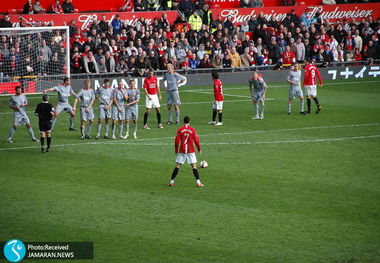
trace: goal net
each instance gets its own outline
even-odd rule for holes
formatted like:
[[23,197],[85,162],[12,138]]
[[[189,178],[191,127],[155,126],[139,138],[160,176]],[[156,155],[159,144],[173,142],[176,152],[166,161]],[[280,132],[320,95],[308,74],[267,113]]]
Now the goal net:
[[70,59],[69,27],[65,26],[59,27],[35,27],[13,28],[0,28],[0,95],[9,95],[14,93],[16,86],[21,86],[25,93],[40,93],[45,89],[52,87],[62,82],[63,77],[70,76]]

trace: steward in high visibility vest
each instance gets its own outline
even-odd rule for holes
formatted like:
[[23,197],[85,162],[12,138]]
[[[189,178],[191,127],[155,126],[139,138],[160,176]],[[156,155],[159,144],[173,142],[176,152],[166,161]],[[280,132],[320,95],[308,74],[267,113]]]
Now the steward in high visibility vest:
[[189,18],[189,24],[191,25],[191,29],[197,31],[199,31],[201,29],[202,25],[202,18],[199,16],[197,11],[194,11],[192,15]]

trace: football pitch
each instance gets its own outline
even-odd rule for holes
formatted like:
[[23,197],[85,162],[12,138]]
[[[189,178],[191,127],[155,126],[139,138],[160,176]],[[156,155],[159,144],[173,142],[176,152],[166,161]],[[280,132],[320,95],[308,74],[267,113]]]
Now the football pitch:
[[[175,156],[173,143],[178,125],[166,125],[167,109],[162,107],[164,129],[157,129],[155,112],[151,112],[149,119],[150,130],[143,130],[140,121],[137,140],[80,140],[79,132],[68,131],[69,115],[63,112],[58,120],[53,136],[51,153],[41,154],[38,143],[32,142],[24,126],[17,129],[13,144],[5,143],[12,117],[8,104],[9,97],[0,97],[0,241],[7,241],[13,238],[28,242],[79,241],[94,241],[94,261],[68,260],[64,262],[97,262],[101,263],[138,262],[316,262],[352,263],[380,261],[380,80],[372,79],[330,81],[317,91],[323,110],[315,115],[315,105],[312,101],[312,114],[302,115],[298,113],[298,100],[294,100],[291,115],[287,114],[288,87],[286,83],[269,83],[264,120],[252,120],[252,108],[247,84],[224,85],[225,100],[222,126],[206,125],[211,118],[212,84],[201,87],[182,87],[180,91],[182,101],[181,116],[189,115],[200,136],[203,155],[197,155],[198,161],[207,160],[209,168],[199,170],[204,188],[197,188],[191,169],[187,164],[180,170],[174,187],[167,187],[174,164]],[[34,95],[29,97],[28,111],[37,137],[38,128],[37,119],[32,113],[41,97]],[[142,122],[144,99],[141,99],[139,113]],[[79,111],[74,125],[79,130]],[[51,103],[56,104],[56,97],[51,95]],[[96,124],[91,137],[96,135]]]

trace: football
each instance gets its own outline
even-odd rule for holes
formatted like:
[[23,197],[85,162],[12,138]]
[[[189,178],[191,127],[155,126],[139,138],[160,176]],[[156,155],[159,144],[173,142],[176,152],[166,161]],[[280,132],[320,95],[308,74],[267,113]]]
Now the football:
[[207,168],[208,166],[208,165],[207,161],[204,160],[200,162],[200,167],[203,168]]

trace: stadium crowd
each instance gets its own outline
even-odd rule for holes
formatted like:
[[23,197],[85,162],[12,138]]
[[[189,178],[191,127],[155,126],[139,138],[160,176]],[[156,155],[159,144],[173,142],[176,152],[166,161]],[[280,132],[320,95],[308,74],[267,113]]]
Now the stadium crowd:
[[[267,20],[262,12],[237,26],[234,26],[231,16],[224,20],[220,16],[215,17],[207,4],[203,6],[189,0],[193,8],[185,9],[191,12],[180,12],[175,22],[170,24],[165,13],[155,19],[149,25],[142,16],[134,26],[126,25],[117,14],[111,22],[104,16],[98,21],[93,22],[87,31],[81,31],[74,20],[68,22],[70,43],[71,73],[85,73],[89,74],[104,73],[118,73],[134,76],[145,76],[149,69],[166,71],[168,63],[173,64],[176,69],[182,69],[188,72],[200,68],[239,68],[274,65],[275,70],[297,61],[301,63],[310,57],[323,66],[328,66],[347,61],[366,61],[371,65],[380,55],[380,17],[376,21],[371,17],[357,21],[338,20],[334,22],[322,19],[321,14],[317,13],[311,18],[307,9],[301,17],[296,16],[294,8],[281,23],[273,19]],[[65,43],[67,37],[63,31],[53,30],[52,32],[34,35],[18,36],[1,35],[0,46],[0,71],[3,76],[61,74],[65,69]],[[9,28],[9,17],[7,13],[0,21],[0,26]]]

